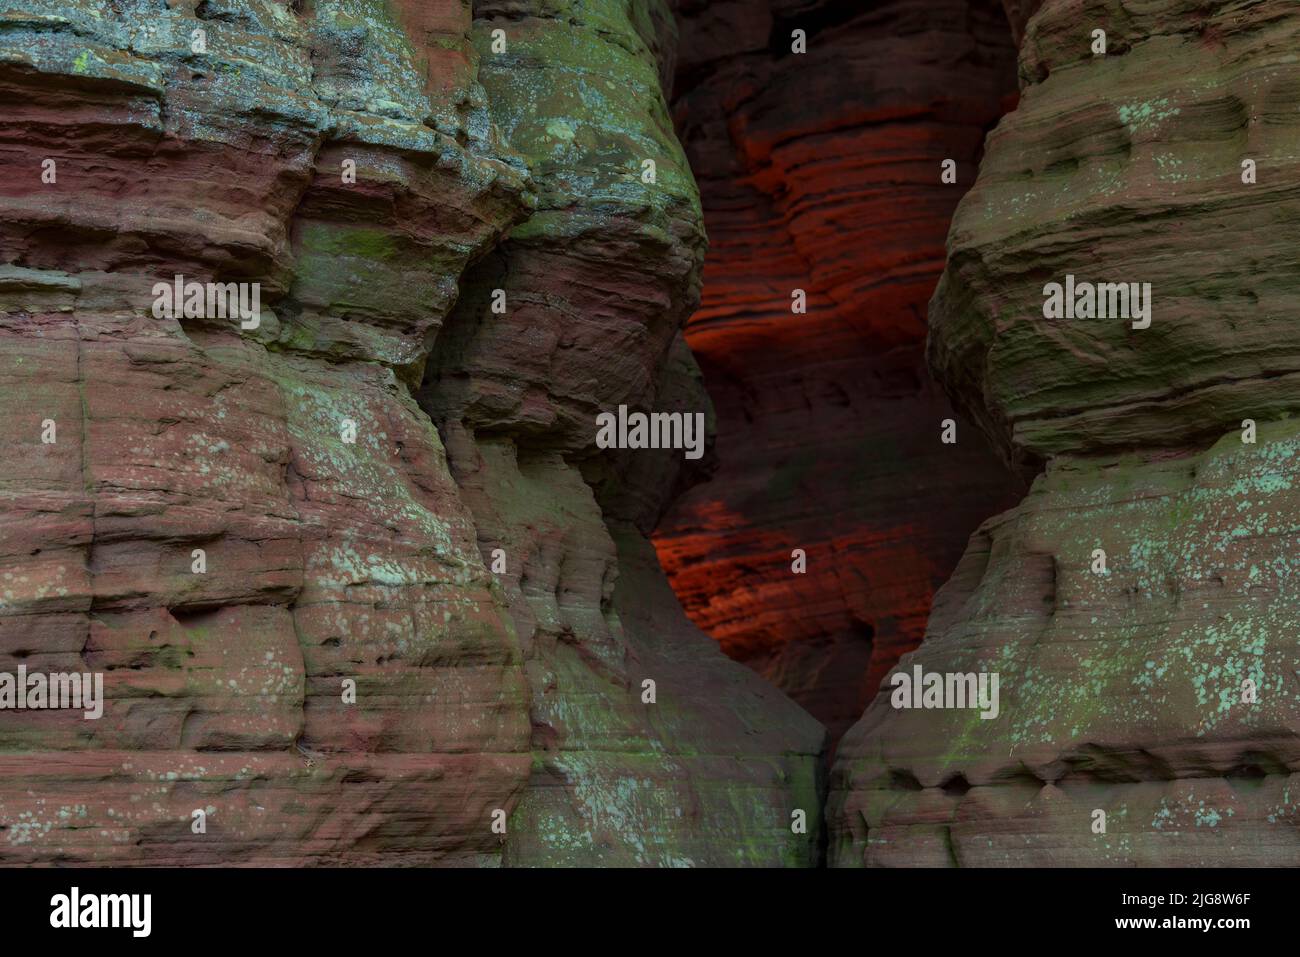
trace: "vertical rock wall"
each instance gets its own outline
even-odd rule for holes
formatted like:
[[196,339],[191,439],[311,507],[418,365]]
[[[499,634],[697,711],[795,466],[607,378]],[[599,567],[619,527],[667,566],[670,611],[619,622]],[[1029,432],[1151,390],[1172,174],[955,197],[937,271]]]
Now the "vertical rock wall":
[[[679,330],[696,300],[704,241],[694,180],[672,132],[660,83],[661,58],[670,57],[675,35],[664,7],[611,5],[607,8],[480,4],[475,34],[486,45],[494,28],[508,29],[508,54],[482,60],[495,122],[522,152],[541,185],[536,214],[465,280],[466,292],[431,363],[422,400],[446,434],[454,471],[475,515],[483,554],[500,549],[508,564],[503,580],[530,684],[533,764],[529,785],[515,816],[506,859],[512,863],[700,864],[809,863],[816,860],[821,801],[817,765],[824,732],[817,724],[758,679],[727,661],[682,615],[645,539],[685,461],[680,450],[592,454],[595,415],[623,404],[639,409],[704,410],[708,405]],[[808,836],[791,834],[791,813],[801,808],[810,820]],[[489,321],[491,293],[505,292],[506,318]],[[644,703],[646,680],[653,682],[656,703]],[[654,183],[645,182],[644,161],[655,163]]]
[[[983,525],[936,602],[923,645],[899,664],[932,672],[997,672],[1001,675],[1000,713],[987,721],[971,710],[894,710],[883,693],[841,744],[828,811],[833,864],[1224,865],[1295,864],[1299,752],[1295,567],[1297,430],[1293,257],[1285,229],[1300,171],[1294,160],[1297,16],[1292,5],[1270,2],[1199,5],[1179,0],[1137,6],[1101,0],[1046,0],[1027,24],[1020,56],[1021,102],[990,137],[978,181],[958,209],[949,238],[949,262],[930,309],[929,361],[957,406],[980,424],[1009,460],[1040,473],[1022,504]],[[1045,286],[1071,274],[1080,281],[1151,283],[1150,326],[1131,318],[1045,319]],[[1094,29],[1106,30],[1107,54],[1092,51]],[[1257,181],[1247,182],[1243,161],[1256,163]]]
[[[686,330],[719,416],[718,472],[681,498],[656,533],[656,547],[690,616],[724,647],[800,702],[838,737],[858,717],[890,667],[921,640],[933,592],[951,572],[971,531],[986,517],[1014,503],[1020,489],[975,431],[962,431],[956,446],[939,445],[941,422],[953,413],[924,366],[924,308],[944,263],[943,240],[953,208],[974,177],[985,132],[1014,98],[1014,48],[1000,7],[980,0],[893,0],[886,2],[679,2],[683,37],[673,111],[700,187],[711,246],[705,265],[704,299]],[[941,162],[956,161],[956,183],[941,182]],[[807,574],[792,573],[792,551],[806,553]],[[791,313],[796,288],[807,294],[806,314]],[[806,34],[807,53],[791,52],[795,29]]]

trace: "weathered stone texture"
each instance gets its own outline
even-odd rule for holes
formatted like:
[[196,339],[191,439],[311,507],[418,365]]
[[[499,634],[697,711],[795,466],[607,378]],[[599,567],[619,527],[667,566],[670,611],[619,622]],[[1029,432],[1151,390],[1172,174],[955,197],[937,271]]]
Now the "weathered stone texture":
[[[953,569],[968,535],[988,516],[1014,503],[1019,491],[976,432],[963,430],[956,447],[939,444],[941,422],[953,413],[924,368],[924,308],[944,264],[943,240],[954,205],[973,177],[985,133],[1015,90],[1014,50],[999,6],[975,0],[772,2],[684,2],[673,110],[701,190],[710,241],[703,300],[686,329],[718,415],[717,472],[678,500],[656,532],[656,547],[689,614],[735,658],[744,661],[802,704],[838,737],[859,715],[898,656],[920,643],[932,594]],[[956,184],[940,182],[945,157],[958,162]],[[807,33],[807,53],[790,52],[794,29]],[[795,289],[807,293],[807,314],[791,313]],[[807,574],[792,574],[792,550],[807,556]]]
[[[644,536],[686,474],[681,451],[594,452],[594,417],[621,404],[644,410],[705,411],[709,405],[679,330],[697,300],[704,241],[694,180],[667,118],[657,58],[670,58],[674,38],[663,6],[612,6],[604,15],[573,5],[481,4],[476,28],[484,51],[494,28],[506,29],[508,53],[483,60],[482,75],[497,124],[525,156],[540,186],[537,213],[465,280],[466,291],[430,364],[422,399],[446,435],[455,472],[477,521],[483,555],[502,548],[509,564],[503,579],[532,692],[533,771],[512,826],[507,863],[702,864],[810,864],[819,856],[822,728],[799,708],[723,657],[714,644],[684,619]],[[493,318],[488,303],[494,288],[506,291],[507,315]],[[808,834],[794,835],[789,826],[795,808],[808,814]],[[656,703],[642,700],[645,680],[654,681]],[[654,183],[644,179],[645,159],[655,161]]]
[[[581,472],[585,458],[612,502],[622,467],[593,455],[594,411],[612,401],[652,402],[697,285],[703,240],[694,185],[672,133],[657,82],[671,55],[670,21],[660,3],[522,4],[361,0],[78,3],[22,0],[0,12],[0,402],[0,670],[104,670],[107,703],[99,722],[64,712],[4,712],[0,722],[0,861],[38,863],[806,863],[816,858],[821,728],[785,699],[757,687],[682,621],[639,541],[602,510]],[[245,332],[230,318],[155,318],[152,286],[179,273],[192,280],[261,283],[261,326]],[[504,268],[512,307],[503,318],[482,311],[482,277]],[[658,678],[661,715],[639,701],[642,668]],[[492,541],[508,547],[510,572],[498,580],[486,562]],[[790,834],[791,804],[809,807],[811,834]],[[659,159],[658,188],[640,185],[641,155]],[[488,31],[499,24],[510,34],[507,54],[491,54]],[[701,669],[676,666],[687,644],[701,650]],[[207,834],[190,832],[193,809],[208,810]],[[490,831],[494,809],[510,814],[506,836]],[[57,161],[57,182],[41,182],[43,158]],[[40,442],[44,419],[57,423],[56,444]],[[357,704],[341,700],[345,678],[357,681]],[[205,550],[207,572],[192,573],[193,549]]]
[[[979,422],[1009,460],[1041,473],[1021,505],[985,524],[936,601],[924,644],[899,664],[940,672],[1000,672],[1000,715],[984,721],[973,711],[894,710],[882,693],[840,747],[828,810],[834,864],[1187,865],[1282,865],[1299,860],[1295,771],[1299,764],[1295,561],[1296,403],[1287,385],[1297,362],[1291,250],[1276,224],[1288,218],[1295,184],[1294,51],[1300,21],[1291,5],[1263,2],[1201,6],[1177,0],[1147,5],[1047,0],[1028,24],[1021,56],[1022,98],[989,139],[979,179],[960,205],[949,238],[949,264],[931,305],[929,359],[957,406]],[[1150,329],[1134,329],[1127,319],[1044,320],[1044,285],[1069,273],[1090,281],[1150,282],[1154,299]],[[1107,29],[1109,54],[1092,56],[1092,28]],[[1259,184],[1243,185],[1241,162],[1258,162]],[[1258,443],[1242,442],[1244,418],[1258,421]],[[1096,810],[1106,812],[1106,833],[1092,830]]]

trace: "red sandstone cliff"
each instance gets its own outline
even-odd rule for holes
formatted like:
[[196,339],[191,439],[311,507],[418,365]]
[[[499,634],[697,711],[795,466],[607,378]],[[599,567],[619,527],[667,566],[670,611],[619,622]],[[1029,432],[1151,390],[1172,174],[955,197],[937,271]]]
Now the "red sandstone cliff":
[[[970,533],[984,518],[1015,502],[1017,484],[987,449],[984,436],[960,426],[956,447],[940,445],[941,421],[953,414],[924,365],[925,307],[942,269],[949,217],[974,176],[984,136],[1014,97],[1014,50],[1004,15],[995,3],[963,0],[805,3],[684,0],[673,114],[700,187],[709,244],[702,301],[686,330],[718,415],[717,472],[678,501],[656,532],[656,548],[687,611],[732,656],[747,663],[801,703],[838,737],[861,713],[890,666],[922,638],[932,594],[950,573]],[[941,183],[941,162],[956,159],[956,184]],[[807,574],[792,574],[792,549],[807,553]],[[794,289],[807,293],[807,314],[791,313]],[[806,31],[807,53],[790,52],[794,29]]]
[[[0,860],[6,863],[809,864],[818,858],[823,728],[721,652],[683,618],[642,534],[675,485],[679,462],[637,463],[593,448],[595,414],[619,402],[707,405],[678,332],[696,299],[704,240],[694,182],[673,133],[660,83],[676,39],[662,2],[392,2],[205,0],[18,3],[0,10],[0,529],[0,669],[103,671],[107,701],[100,721],[61,711],[6,712],[0,719]],[[180,273],[196,281],[259,283],[263,313],[255,330],[217,316],[156,315],[152,285]],[[496,287],[509,295],[504,314],[484,307]],[[640,179],[645,158],[658,162],[657,180]]]
[[[1008,458],[1038,473],[1022,502],[982,525],[935,603],[924,642],[900,664],[908,671],[999,675],[1000,707],[986,717],[969,708],[895,709],[882,694],[840,744],[828,807],[831,863],[846,866],[1293,866],[1300,855],[1296,777],[1300,764],[1297,539],[1300,439],[1296,416],[1300,350],[1294,239],[1277,224],[1293,222],[1300,171],[1294,157],[1300,18],[1294,4],[1123,3],[1118,0],[1047,0],[1023,5],[1019,104],[990,135],[978,178],[954,215],[946,269],[930,305],[928,357],[936,378]],[[1137,284],[1147,309],[1088,319],[1051,316],[1044,307],[1047,288],[1069,276],[1091,283]]]

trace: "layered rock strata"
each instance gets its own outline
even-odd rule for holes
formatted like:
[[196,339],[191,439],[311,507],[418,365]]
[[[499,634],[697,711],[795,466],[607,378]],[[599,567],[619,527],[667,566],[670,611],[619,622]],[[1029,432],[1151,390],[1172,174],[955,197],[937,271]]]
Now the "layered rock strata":
[[[883,692],[841,745],[828,809],[833,864],[1186,865],[1294,864],[1299,858],[1295,771],[1300,764],[1294,559],[1297,433],[1288,383],[1297,360],[1289,247],[1274,224],[1286,218],[1297,177],[1290,92],[1300,80],[1293,57],[1300,21],[1289,6],[1266,2],[1204,7],[1178,0],[1151,5],[1046,0],[1028,23],[1020,56],[1021,102],[990,137],[979,178],[954,216],[947,269],[931,304],[929,359],[957,406],[981,425],[1010,462],[1040,473],[1022,504],[982,526],[936,603],[923,644],[899,664],[905,672],[1000,673],[1000,708],[992,719],[969,709],[895,709]],[[1149,327],[1141,316],[1045,319],[1048,286],[1076,281],[1150,284]],[[1095,29],[1106,30],[1106,55],[1093,52]]]
[[[655,535],[659,554],[690,616],[728,651],[786,691],[839,736],[858,717],[897,658],[920,643],[933,592],[950,574],[971,531],[986,517],[1012,505],[1023,489],[989,452],[985,438],[961,425],[956,446],[940,444],[943,422],[954,414],[924,367],[924,310],[944,263],[943,239],[953,208],[973,179],[985,133],[1015,95],[1014,50],[1001,9],[987,2],[693,2],[683,0],[674,115],[700,187],[711,244],[705,267],[704,299],[686,330],[718,414],[718,472],[680,498]],[[942,181],[944,159],[955,160],[955,183]],[[806,312],[793,312],[795,289],[806,297]],[[795,30],[803,31],[806,53],[793,52]],[[795,548],[805,555],[806,573],[795,571]]]
[[[672,51],[671,18],[658,2],[516,3],[219,0],[98,3],[23,1],[0,14],[0,253],[4,466],[0,473],[0,671],[102,671],[106,702],[97,722],[70,711],[5,711],[0,718],[0,858],[8,863],[807,864],[818,857],[820,725],[723,656],[682,618],[640,533],[686,476],[668,455],[650,463],[593,449],[594,413],[610,403],[700,402],[677,331],[695,298],[703,239],[694,184],[671,131],[659,82]],[[259,321],[157,310],[156,282],[259,284]],[[656,704],[643,703],[643,678],[656,681]],[[658,178],[643,184],[641,160],[653,158]],[[494,289],[506,290],[506,313],[490,308]],[[793,810],[806,809],[807,830],[791,830]]]

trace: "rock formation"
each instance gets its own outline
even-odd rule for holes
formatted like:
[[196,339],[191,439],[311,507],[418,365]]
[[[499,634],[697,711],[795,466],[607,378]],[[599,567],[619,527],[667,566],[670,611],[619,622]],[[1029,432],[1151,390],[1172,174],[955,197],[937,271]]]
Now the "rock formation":
[[[1293,863],[1297,853],[1297,587],[1293,579],[1300,430],[1287,386],[1297,370],[1287,226],[1298,17],[1278,0],[1221,5],[1072,0],[892,0],[871,6],[827,0],[253,0],[15,0],[0,13],[0,864],[813,865],[828,829],[832,865]],[[889,682],[838,747],[823,825],[825,725],[836,736],[891,675],[998,675],[994,707],[895,708]],[[677,449],[599,448],[595,417],[617,409],[702,414],[718,437],[698,461]],[[1151,317],[1059,318],[1044,313],[1045,288],[1076,281],[1150,284]],[[11,705],[12,674],[102,674],[103,712]],[[955,446],[939,441],[946,417],[962,416]]]
[[[614,405],[702,409],[706,403],[679,329],[696,302],[704,240],[695,183],[671,129],[663,89],[676,41],[671,14],[658,2],[355,0],[20,0],[0,13],[0,331],[4,414],[0,429],[0,671],[104,672],[105,714],[96,722],[64,709],[0,713],[0,859],[7,863],[810,864],[819,856],[821,726],[747,670],[729,661],[681,615],[644,535],[690,477],[679,452],[605,452],[594,448],[594,415]],[[159,311],[155,283],[259,284],[262,312],[254,328],[206,309]]]
[[[1000,708],[987,720],[972,710],[895,710],[883,692],[841,744],[828,811],[832,864],[1188,865],[1294,864],[1300,849],[1294,769],[1300,767],[1295,494],[1300,433],[1288,384],[1297,373],[1293,264],[1284,228],[1298,176],[1291,154],[1299,18],[1291,6],[1273,2],[1207,6],[1181,1],[1136,6],[1108,0],[1045,0],[1024,29],[1019,107],[990,136],[978,180],[957,211],[949,241],[949,263],[930,307],[929,361],[958,408],[978,423],[1009,461],[1038,476],[1021,505],[985,523],[937,598],[924,643],[899,663],[902,671],[1000,673]],[[1045,289],[1069,276],[1080,282],[1150,283],[1150,318],[1046,318]],[[1095,28],[1106,30],[1106,54],[1093,52]]]
[[[802,704],[837,737],[862,713],[888,669],[921,640],[932,594],[952,571],[971,532],[986,518],[1014,503],[1021,491],[976,432],[962,425],[956,446],[940,445],[941,422],[953,414],[924,367],[925,307],[944,264],[943,240],[955,202],[972,181],[985,134],[1015,95],[1014,49],[1001,8],[983,0],[891,0],[887,2],[684,0],[674,108],[680,133],[700,186],[710,241],[702,304],[686,330],[718,414],[718,472],[680,499],[655,536],[660,556],[689,614],[735,658],[745,661]],[[792,572],[793,549],[806,553],[807,574]],[[956,182],[942,182],[942,162],[956,160]],[[795,29],[806,34],[807,53],[791,52]],[[807,295],[807,313],[793,313],[795,289]]]

